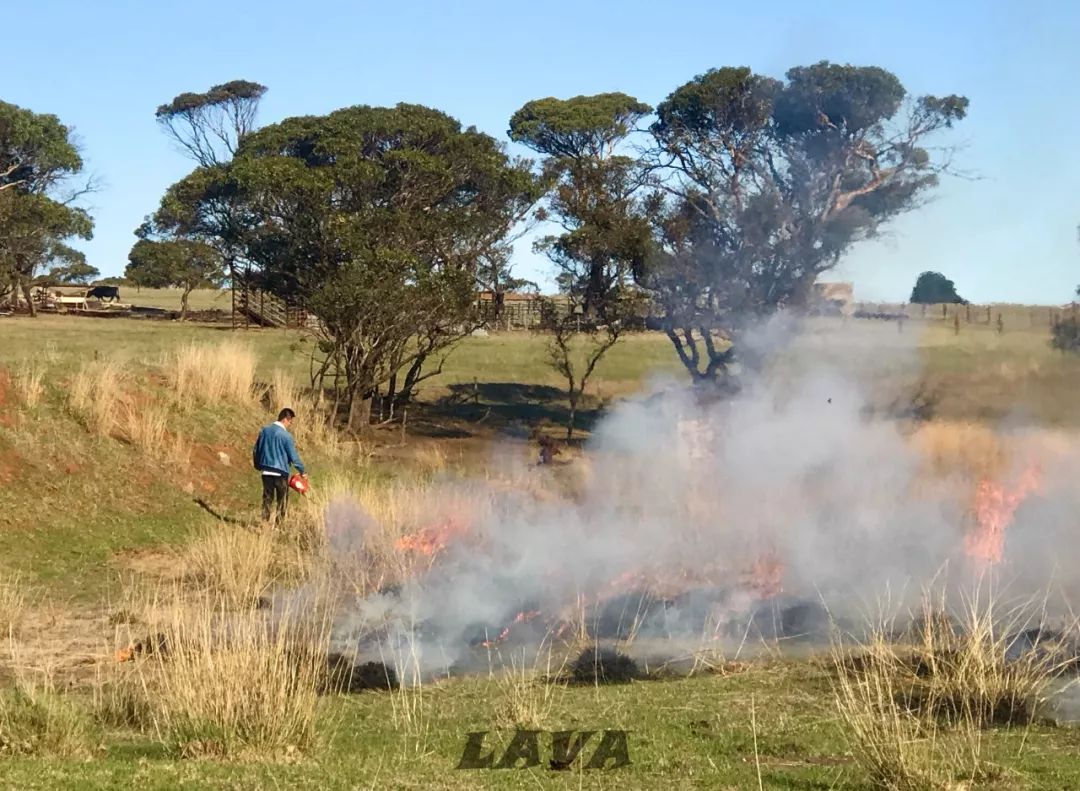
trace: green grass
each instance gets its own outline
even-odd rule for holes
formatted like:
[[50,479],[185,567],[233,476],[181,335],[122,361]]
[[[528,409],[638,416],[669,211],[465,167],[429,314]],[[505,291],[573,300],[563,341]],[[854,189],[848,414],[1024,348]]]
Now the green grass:
[[[758,767],[764,789],[869,789],[867,778],[851,759],[831,702],[829,679],[819,663],[801,662],[755,666],[737,675],[640,682],[618,687],[570,687],[559,696],[543,731],[627,729],[630,766],[615,770],[583,770],[581,764],[591,755],[599,736],[585,748],[585,758],[568,771],[549,770],[550,736],[540,735],[541,767],[498,770],[457,770],[467,732],[488,731],[487,745],[505,745],[510,733],[495,729],[496,685],[487,678],[458,679],[431,685],[423,692],[428,728],[420,737],[404,735],[394,724],[389,693],[371,693],[332,699],[323,719],[323,744],[316,753],[295,763],[172,760],[150,738],[123,731],[108,733],[95,760],[88,762],[41,757],[0,759],[6,784],[22,788],[299,788],[322,789],[385,788],[469,789],[474,788],[758,788]],[[985,751],[1005,772],[998,789],[1076,788],[1080,781],[1079,736],[1071,729],[1040,726],[1033,729],[987,731]]]
[[[170,310],[180,310],[181,291],[177,289],[153,289],[147,288],[137,289],[132,286],[121,287],[121,293],[124,301],[137,306],[162,308]],[[222,310],[228,313],[231,309],[231,298],[229,290],[195,289],[189,297],[189,308],[193,310]]]

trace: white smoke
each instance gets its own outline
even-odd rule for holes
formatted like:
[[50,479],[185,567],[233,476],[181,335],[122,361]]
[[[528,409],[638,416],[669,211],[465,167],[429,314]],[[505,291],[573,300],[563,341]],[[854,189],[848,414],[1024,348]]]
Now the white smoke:
[[[783,603],[812,602],[840,618],[859,616],[888,594],[896,606],[911,606],[946,565],[965,573],[963,542],[971,481],[927,481],[924,458],[908,439],[909,425],[874,413],[866,390],[841,373],[818,371],[782,384],[762,378],[729,400],[703,404],[687,389],[667,382],[615,407],[595,428],[583,459],[570,462],[580,468],[581,481],[575,496],[543,499],[494,487],[486,494],[494,503],[480,523],[472,525],[468,541],[449,545],[428,574],[404,582],[400,589],[359,601],[341,639],[360,640],[362,631],[387,623],[396,643],[377,647],[383,655],[398,653],[403,638],[430,670],[466,660],[478,639],[495,637],[517,611],[541,611],[547,623],[586,601],[595,627],[604,616],[603,599],[622,575],[632,574],[682,587],[687,596],[670,598],[649,621],[649,636],[680,641],[707,633],[718,612],[736,622],[763,602],[745,583],[755,563],[767,556],[782,566]],[[1077,539],[1074,462],[1056,462],[1067,475],[1048,475],[1042,491],[1021,507],[1008,534],[1006,571],[1034,594],[1055,577],[1062,550]],[[355,503],[346,501],[331,503],[326,520],[336,546],[346,546],[372,524]],[[482,492],[484,482],[443,482],[448,491],[464,486]],[[515,471],[543,479],[554,473],[546,466]]]

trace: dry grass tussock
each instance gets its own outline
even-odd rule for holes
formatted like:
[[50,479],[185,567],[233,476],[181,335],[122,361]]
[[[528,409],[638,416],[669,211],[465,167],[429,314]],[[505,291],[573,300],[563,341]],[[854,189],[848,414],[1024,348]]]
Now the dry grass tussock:
[[11,638],[17,633],[32,597],[30,589],[23,578],[17,574],[0,576],[0,637]]
[[311,751],[318,744],[316,724],[322,709],[319,691],[325,680],[330,621],[327,608],[286,604],[272,611],[254,610],[238,613],[227,596],[217,596],[190,607],[177,595],[172,606],[155,605],[156,615],[148,627],[154,635],[155,650],[140,658],[133,668],[119,671],[101,695],[100,710],[112,721],[153,730],[164,744],[180,756],[218,758],[257,757],[281,760]]
[[71,411],[91,433],[120,439],[129,443],[151,458],[175,466],[186,466],[190,462],[191,448],[183,435],[169,432],[170,412],[168,406],[154,401],[134,388],[132,374],[117,361],[113,360],[83,366],[74,376],[69,384],[68,403]]
[[236,340],[229,339],[216,344],[209,344],[192,342],[182,346],[166,357],[165,368],[177,402],[182,406],[199,403],[210,404],[230,403],[247,406],[253,401],[255,394],[254,382],[257,359],[255,352],[250,346]]
[[88,758],[95,743],[93,723],[88,715],[70,698],[59,693],[47,674],[32,674],[26,671],[19,671],[12,687],[0,690],[0,755],[45,756],[65,758]]
[[185,548],[182,560],[185,568],[185,578],[205,589],[220,594],[231,608],[251,608],[269,591],[278,577],[280,564],[279,549],[273,533],[266,529],[257,531],[229,525],[214,525],[204,531]]
[[75,416],[92,432],[104,436],[110,436],[118,429],[126,397],[124,390],[129,375],[118,361],[108,360],[98,363],[86,363],[70,380],[68,392],[68,404]]
[[548,726],[551,713],[560,696],[565,692],[565,682],[561,680],[566,662],[565,656],[561,663],[554,662],[551,645],[539,647],[531,662],[523,650],[510,657],[510,662],[494,680],[496,691],[495,726],[502,729],[525,728],[540,729]]
[[958,617],[943,617],[944,608],[928,606],[900,636],[890,624],[877,626],[866,640],[852,647],[836,643],[833,656],[837,671],[834,689],[836,704],[853,753],[878,787],[908,791],[965,787],[994,778],[1001,772],[985,758],[985,731],[992,726],[1029,725],[1050,681],[1072,660],[1045,649],[1017,652],[1013,636],[1024,626],[1018,611],[999,617],[991,603],[969,602]]
[[13,383],[17,394],[22,402],[31,409],[36,408],[41,401],[45,393],[45,367],[34,361],[23,361],[16,369],[13,379]]
[[950,475],[959,473],[975,479],[999,474],[1007,462],[1008,450],[1004,441],[989,426],[971,422],[949,421],[932,421],[919,426],[912,437],[913,444],[925,457],[929,474],[936,476]]

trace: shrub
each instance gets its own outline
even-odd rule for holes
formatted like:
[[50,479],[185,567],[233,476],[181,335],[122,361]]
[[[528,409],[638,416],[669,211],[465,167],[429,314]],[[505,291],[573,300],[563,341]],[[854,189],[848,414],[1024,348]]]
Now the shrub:
[[1080,353],[1080,319],[1075,314],[1065,319],[1060,319],[1053,324],[1051,330],[1051,346],[1058,351]]

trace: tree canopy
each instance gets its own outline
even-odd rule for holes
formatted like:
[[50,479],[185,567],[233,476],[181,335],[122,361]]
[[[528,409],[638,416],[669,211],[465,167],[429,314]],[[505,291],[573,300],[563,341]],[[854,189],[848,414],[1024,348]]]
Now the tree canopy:
[[88,285],[100,275],[100,271],[95,267],[87,263],[84,254],[79,251],[68,248],[63,256],[57,256],[53,265],[47,273],[47,280],[64,284]]
[[6,102],[0,102],[0,284],[0,289],[15,292],[21,288],[33,311],[28,288],[41,268],[53,262],[70,262],[77,254],[66,243],[70,238],[91,238],[93,225],[89,213],[75,205],[77,199],[89,189],[89,185],[70,187],[71,178],[82,171],[83,161],[68,129],[55,115],[36,113]]
[[263,287],[285,299],[297,299],[321,320],[326,369],[344,379],[353,427],[363,426],[375,389],[406,367],[405,393],[416,383],[424,360],[472,329],[477,260],[504,237],[510,226],[539,196],[527,164],[512,161],[494,140],[443,113],[418,105],[401,104],[391,108],[361,106],[342,109],[325,116],[292,118],[260,130],[244,141],[231,168],[254,220],[247,251]]
[[204,93],[184,92],[171,101],[158,107],[155,115],[160,125],[182,150],[200,166],[209,168],[227,163],[233,156],[244,137],[254,131],[259,102],[268,88],[257,83],[245,80],[235,80],[211,87]]
[[[562,100],[549,98],[528,102],[511,118],[509,136],[543,155],[541,179],[550,190],[545,214],[562,228],[562,233],[545,236],[535,244],[555,264],[557,280],[569,306],[567,311],[559,311],[553,302],[545,305],[545,322],[553,333],[549,356],[552,365],[567,381],[570,410],[567,437],[572,436],[578,403],[590,377],[602,357],[617,343],[636,305],[633,275],[642,268],[651,248],[651,228],[638,197],[647,173],[638,160],[620,150],[640,119],[652,108],[625,94],[610,93]],[[574,341],[582,328],[588,339],[583,345]]]
[[176,287],[181,289],[181,321],[185,318],[188,311],[190,293],[196,288],[215,287],[221,284],[224,275],[220,256],[213,247],[203,242],[186,239],[159,241],[144,238],[137,241],[129,254],[129,262],[125,271],[125,279],[140,287],[159,288]]
[[957,292],[954,282],[941,273],[928,271],[920,274],[912,291],[909,302],[916,304],[940,304],[944,303],[957,304],[965,304],[966,302]]
[[948,157],[933,156],[925,141],[965,117],[968,101],[960,96],[910,98],[897,78],[883,69],[823,63],[788,70],[785,82],[758,75],[743,66],[714,69],[677,88],[657,109],[650,157],[655,169],[651,202],[659,249],[641,282],[651,291],[662,312],[664,326],[684,365],[696,381],[714,381],[735,361],[739,335],[751,324],[776,310],[805,304],[816,277],[834,267],[855,242],[873,236],[884,223],[918,206],[948,164]]

